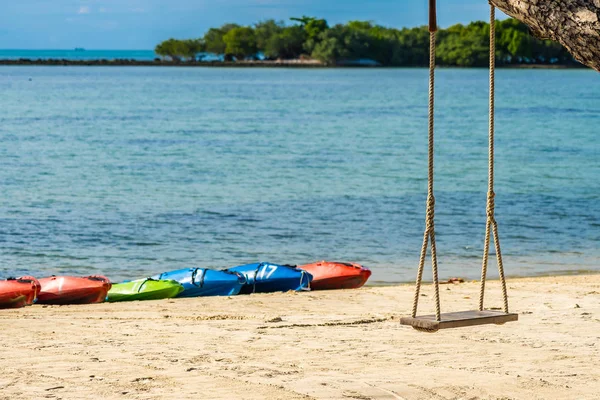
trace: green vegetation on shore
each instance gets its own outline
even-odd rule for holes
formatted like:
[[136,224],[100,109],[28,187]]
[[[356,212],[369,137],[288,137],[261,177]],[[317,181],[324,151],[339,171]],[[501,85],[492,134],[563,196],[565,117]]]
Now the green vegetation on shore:
[[[160,56],[177,62],[201,60],[209,55],[216,56],[226,61],[255,60],[259,59],[278,60],[315,59],[326,65],[335,65],[347,63],[368,62],[384,66],[428,66],[429,33],[425,26],[399,29],[385,27],[365,21],[356,21],[330,26],[326,20],[309,17],[291,18],[292,23],[288,25],[281,21],[267,20],[251,26],[242,26],[235,24],[226,24],[219,28],[210,28],[202,38],[182,40],[170,39],[156,45],[155,52]],[[527,26],[514,19],[497,21],[497,64],[502,65],[549,64],[558,65],[574,64],[573,58],[560,44],[547,40],[539,40],[530,35]],[[440,66],[481,67],[488,65],[489,23],[478,21],[466,25],[458,24],[439,31],[437,38],[437,58]]]

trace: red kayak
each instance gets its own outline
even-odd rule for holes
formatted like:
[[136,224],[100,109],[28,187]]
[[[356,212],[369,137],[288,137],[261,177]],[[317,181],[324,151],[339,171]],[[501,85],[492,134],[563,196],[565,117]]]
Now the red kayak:
[[18,308],[33,304],[40,290],[40,284],[38,280],[32,277],[23,277],[15,279],[9,279],[5,281],[0,281],[0,309],[11,308]]
[[103,276],[74,277],[72,276],[55,276],[41,279],[40,280],[42,289],[38,297],[38,304],[53,304],[57,305],[76,304],[87,304],[104,302],[112,285],[109,279]]
[[317,290],[348,289],[359,288],[363,286],[371,275],[371,270],[356,263],[347,263],[323,261],[299,266],[297,267],[306,271],[313,275],[313,279],[311,283],[311,290]]

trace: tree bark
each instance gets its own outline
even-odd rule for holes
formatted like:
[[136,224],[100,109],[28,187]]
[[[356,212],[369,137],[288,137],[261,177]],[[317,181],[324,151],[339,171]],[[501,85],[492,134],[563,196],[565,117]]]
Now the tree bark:
[[506,13],[529,26],[535,36],[541,39],[550,39],[560,43],[580,62],[600,72],[600,0],[489,0],[492,4]]

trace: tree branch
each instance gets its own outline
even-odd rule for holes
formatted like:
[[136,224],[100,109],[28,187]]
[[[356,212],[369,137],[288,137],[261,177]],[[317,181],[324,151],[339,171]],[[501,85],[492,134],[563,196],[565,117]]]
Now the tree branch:
[[489,0],[492,4],[506,13],[529,26],[533,34],[539,38],[555,40],[561,44],[580,62],[600,72],[600,0]]

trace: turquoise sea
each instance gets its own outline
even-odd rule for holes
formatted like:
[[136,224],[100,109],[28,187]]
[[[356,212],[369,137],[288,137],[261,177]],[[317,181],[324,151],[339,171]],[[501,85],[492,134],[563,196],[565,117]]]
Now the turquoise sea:
[[[280,263],[303,263],[323,259],[356,261],[374,269],[372,283],[414,280],[425,219],[427,126],[427,71],[423,69],[327,69],[322,70],[125,67],[0,67],[0,275],[105,274],[115,280],[146,276],[171,269],[196,266],[224,267],[262,260]],[[584,70],[499,70],[497,78],[497,216],[508,275],[532,275],[600,269],[600,74]],[[437,232],[441,277],[478,277],[483,244],[487,169],[487,70],[440,69],[437,76],[436,156]]]
[[108,60],[117,59],[132,59],[142,61],[153,61],[157,56],[153,50],[79,50],[72,49],[68,50],[40,50],[18,49],[0,49],[0,59],[17,60],[22,58],[35,60],[40,59],[57,59],[80,60],[99,60],[104,59]]

